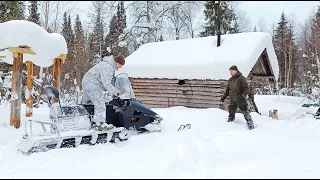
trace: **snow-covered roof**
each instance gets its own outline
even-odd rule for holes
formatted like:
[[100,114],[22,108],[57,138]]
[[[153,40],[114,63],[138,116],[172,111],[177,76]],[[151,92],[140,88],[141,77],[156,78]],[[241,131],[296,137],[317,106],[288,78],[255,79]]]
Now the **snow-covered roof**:
[[118,73],[127,73],[129,77],[146,78],[163,78],[186,79],[230,79],[229,67],[236,64],[244,76],[248,76],[259,57],[265,48],[270,61],[271,67],[276,79],[278,78],[279,69],[277,59],[272,42],[272,38],[270,34],[262,32],[251,32],[249,33],[243,33],[223,35],[221,37],[221,46],[217,48],[217,37],[213,36],[198,38],[179,40],[150,43],[144,44],[129,56],[126,59],[126,63],[124,67],[120,69]]
[[[0,49],[2,49],[10,47],[29,46],[36,55],[24,54],[23,58],[24,62],[31,61],[38,66],[47,67],[53,64],[53,59],[57,57],[61,54],[67,54],[68,50],[67,45],[65,38],[61,35],[57,33],[49,33],[42,27],[32,22],[23,20],[12,20],[4,23],[0,23]],[[9,64],[13,64],[13,53],[7,50],[0,52],[0,56],[6,56],[6,58],[2,58],[3,61]]]

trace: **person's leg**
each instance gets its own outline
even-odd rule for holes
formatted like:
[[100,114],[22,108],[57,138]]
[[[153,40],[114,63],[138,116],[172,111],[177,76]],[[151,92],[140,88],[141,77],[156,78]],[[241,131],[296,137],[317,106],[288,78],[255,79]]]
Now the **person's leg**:
[[242,102],[239,103],[239,108],[242,112],[244,116],[244,117],[247,122],[248,127],[250,130],[254,128],[254,124],[249,111],[248,106],[246,101]]
[[88,79],[86,74],[83,78],[82,82],[83,94],[83,103],[86,104],[92,103],[90,99],[90,95],[89,97],[91,89],[90,87],[92,84],[87,82],[90,82],[86,80]]
[[231,100],[230,99],[230,104],[228,108],[229,111],[228,122],[233,122],[235,118],[235,115],[237,110],[237,106],[235,102]]
[[87,102],[91,102],[94,106],[94,113],[93,122],[97,124],[97,125],[101,124],[106,123],[106,104],[108,101],[108,100],[104,95],[102,91],[96,89],[98,89],[98,88],[94,86],[91,86],[87,89],[85,90],[88,91],[84,94],[86,94],[86,98],[85,98]]

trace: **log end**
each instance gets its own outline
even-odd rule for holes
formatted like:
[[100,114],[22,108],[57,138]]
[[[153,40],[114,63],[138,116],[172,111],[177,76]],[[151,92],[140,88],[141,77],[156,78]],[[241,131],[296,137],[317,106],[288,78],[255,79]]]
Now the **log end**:
[[[20,127],[20,120],[18,120],[12,119],[14,120],[10,120],[10,126],[14,125],[13,126],[17,129],[21,128]],[[11,125],[11,124],[12,124],[13,125]]]
[[30,117],[34,114],[31,112],[27,112],[26,115],[26,117]]

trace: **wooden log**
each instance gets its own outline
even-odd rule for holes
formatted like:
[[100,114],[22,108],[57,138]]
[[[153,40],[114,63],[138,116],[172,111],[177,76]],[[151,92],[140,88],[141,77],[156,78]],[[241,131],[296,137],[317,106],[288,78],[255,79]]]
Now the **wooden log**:
[[20,53],[25,54],[36,55],[33,51],[27,48],[15,47],[9,47],[9,51],[13,52],[14,53]]
[[[132,83],[146,83],[165,84],[178,84],[179,80],[177,79],[146,79],[136,78],[132,78],[130,79]],[[227,82],[224,80],[184,80],[186,85],[187,84],[194,85],[194,84],[203,85],[220,85],[222,83]]]
[[[192,107],[186,106],[183,107],[190,108],[196,108],[200,109],[215,108],[220,108],[220,105],[216,105],[212,106],[210,105],[206,105],[200,104],[202,105],[193,105]],[[167,105],[155,104],[148,104],[147,106],[150,108],[167,108],[169,107]],[[171,105],[173,106],[169,106],[170,107],[179,106],[181,105]]]
[[26,117],[31,117],[33,114],[33,98],[32,94],[33,84],[33,63],[31,61],[27,61],[27,89],[29,96],[26,101]]
[[183,94],[147,94],[147,95],[143,93],[135,93],[135,96],[140,98],[149,97],[167,98],[187,98],[191,97],[195,99],[202,100],[200,99],[216,100],[218,98],[219,100],[222,96],[222,94],[212,95],[203,95],[195,94],[191,96],[181,95]]
[[59,58],[55,58],[54,61],[53,76],[53,83],[55,87],[59,90],[60,90],[60,83],[61,67],[61,59]]
[[145,101],[162,102],[176,102],[183,103],[202,104],[200,103],[209,104],[221,104],[219,96],[214,99],[203,99],[187,98],[181,98],[175,97],[171,98],[153,97],[139,97],[139,101]]
[[197,91],[193,91],[175,90],[148,90],[138,89],[134,89],[134,93],[144,93],[147,97],[150,94],[179,94],[189,96],[197,94],[197,95],[201,95],[212,96],[210,95],[217,96],[222,96],[220,95],[224,92],[222,91],[215,92]]
[[2,58],[6,58],[6,56],[0,56],[0,61],[2,62],[3,61]]
[[172,102],[158,102],[150,101],[144,100],[146,101],[141,101],[143,104],[149,107],[153,107],[164,108],[176,106],[182,106],[190,108],[219,108],[220,106],[220,104],[216,104],[198,103],[194,103],[190,104],[186,103]]
[[11,101],[10,120],[10,126],[13,126],[18,129],[20,127],[21,109],[21,92],[22,76],[23,56],[23,54],[14,52],[13,55],[14,57],[12,69],[12,80]]
[[175,90],[184,91],[190,91],[199,92],[199,91],[203,92],[218,93],[223,92],[226,90],[223,88],[216,88],[200,87],[180,86],[133,86],[134,91],[136,92],[136,90],[143,90],[147,92],[149,91],[156,90],[160,90],[164,92],[165,94],[165,91],[170,90],[177,91]]
[[[176,84],[160,83],[152,82],[152,83],[136,82],[131,82],[132,86],[136,87],[139,86],[166,86],[164,87],[171,86],[176,85]],[[188,84],[184,85],[180,85],[180,87],[190,86],[195,87],[203,87],[214,88],[218,88],[222,86],[223,85],[217,84],[210,84],[206,85],[202,84]]]
[[[61,68],[61,64],[62,60],[59,58],[55,58],[54,61],[53,76],[53,85],[58,89],[56,90],[60,91],[60,82]],[[53,103],[57,101],[56,100],[54,97],[52,100]]]

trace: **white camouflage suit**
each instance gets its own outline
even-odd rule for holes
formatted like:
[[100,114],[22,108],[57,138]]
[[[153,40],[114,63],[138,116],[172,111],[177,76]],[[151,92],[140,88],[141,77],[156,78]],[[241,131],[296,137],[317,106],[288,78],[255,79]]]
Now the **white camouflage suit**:
[[85,104],[93,104],[95,113],[93,120],[96,123],[103,122],[104,124],[106,117],[106,108],[105,103],[112,100],[112,96],[106,96],[105,93],[108,93],[112,95],[117,95],[117,90],[114,86],[115,77],[114,76],[116,68],[116,64],[114,60],[110,57],[105,57],[101,62],[97,64],[88,71],[84,76],[82,80],[82,84],[84,96],[83,100]]

